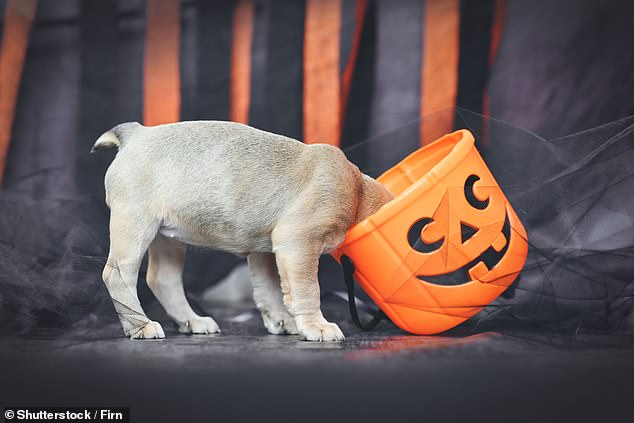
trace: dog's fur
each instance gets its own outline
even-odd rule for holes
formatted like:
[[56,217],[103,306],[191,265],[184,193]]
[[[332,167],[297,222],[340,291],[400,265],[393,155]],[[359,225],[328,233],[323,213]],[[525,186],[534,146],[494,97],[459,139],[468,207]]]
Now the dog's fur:
[[214,333],[220,330],[213,318],[197,316],[186,300],[181,280],[187,243],[247,256],[256,303],[266,327],[271,334],[299,333],[304,339],[314,341],[341,341],[344,337],[338,326],[325,320],[320,310],[320,296],[317,275],[319,255],[336,248],[343,240],[349,228],[375,212],[394,197],[391,193],[348,161],[338,148],[322,144],[307,145],[292,139],[236,123],[213,121],[198,121],[146,127],[134,122],[121,124],[102,135],[93,146],[93,150],[116,147],[120,150],[105,175],[106,201],[111,210],[110,229],[110,254],[102,276],[113,300],[126,335],[132,338],[164,338],[161,324],[149,320],[141,308],[136,291],[139,267],[145,252],[149,251],[148,284],[169,315],[184,333]]

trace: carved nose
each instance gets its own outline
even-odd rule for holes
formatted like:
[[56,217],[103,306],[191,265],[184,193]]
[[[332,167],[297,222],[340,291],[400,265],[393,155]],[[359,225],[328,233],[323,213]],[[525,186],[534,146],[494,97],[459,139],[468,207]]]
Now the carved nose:
[[478,231],[478,229],[466,223],[461,221],[461,232],[462,242],[463,244],[468,240],[474,236]]

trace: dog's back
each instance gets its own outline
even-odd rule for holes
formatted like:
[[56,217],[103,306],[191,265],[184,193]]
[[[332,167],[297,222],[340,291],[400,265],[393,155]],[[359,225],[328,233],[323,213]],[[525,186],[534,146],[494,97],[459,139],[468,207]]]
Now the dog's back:
[[[314,202],[315,215],[310,218],[323,219],[324,225],[332,220],[343,226],[350,226],[354,217],[352,197],[356,197],[362,174],[348,161],[340,150],[326,145],[307,145],[295,140],[236,123],[216,121],[195,121],[149,127],[134,123],[121,124],[105,134],[95,143],[95,148],[118,147],[120,151],[108,170],[105,181],[108,204],[113,208],[113,203],[135,204],[163,221],[190,228],[191,242],[234,252],[243,252],[249,249],[270,251],[270,232],[276,222],[295,201]],[[328,210],[321,216],[323,208]]]

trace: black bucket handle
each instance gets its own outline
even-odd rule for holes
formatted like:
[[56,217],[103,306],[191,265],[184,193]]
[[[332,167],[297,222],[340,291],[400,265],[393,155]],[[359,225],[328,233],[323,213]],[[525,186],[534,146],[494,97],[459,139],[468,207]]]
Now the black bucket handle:
[[386,317],[384,313],[380,308],[368,323],[364,325],[360,320],[359,317],[356,304],[356,298],[354,293],[355,287],[353,276],[355,269],[354,264],[348,256],[342,255],[341,258],[341,263],[344,275],[344,281],[346,285],[348,297],[348,303],[351,317],[354,324],[360,329],[364,331],[370,331],[376,327],[378,323]]

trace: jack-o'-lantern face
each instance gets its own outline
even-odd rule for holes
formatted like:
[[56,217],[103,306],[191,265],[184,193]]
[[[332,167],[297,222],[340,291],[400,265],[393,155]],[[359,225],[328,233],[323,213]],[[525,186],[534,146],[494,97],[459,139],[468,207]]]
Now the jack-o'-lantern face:
[[419,280],[436,285],[451,286],[460,285],[479,280],[496,266],[508,251],[511,233],[510,217],[506,207],[506,201],[498,186],[494,184],[485,187],[478,175],[471,174],[465,179],[463,187],[452,187],[448,188],[432,216],[418,219],[410,228],[407,234],[408,242],[418,257],[419,264],[416,275]]

